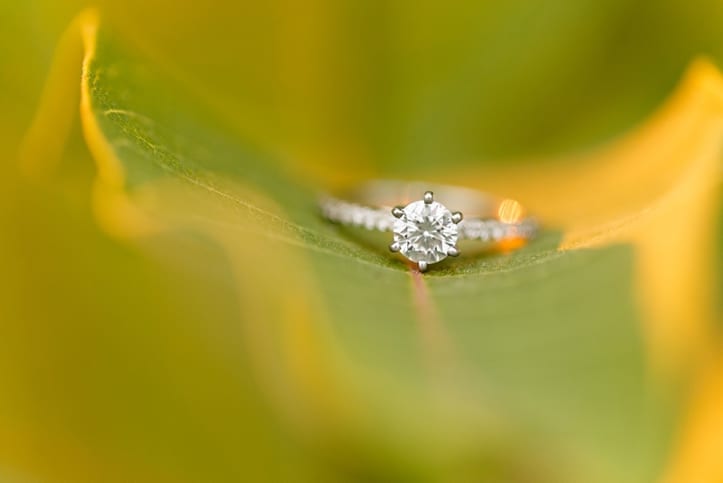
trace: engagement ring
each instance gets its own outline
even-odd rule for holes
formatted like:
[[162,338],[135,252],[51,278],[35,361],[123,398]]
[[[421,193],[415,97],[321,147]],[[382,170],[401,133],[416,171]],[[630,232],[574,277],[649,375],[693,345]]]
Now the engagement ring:
[[460,254],[459,241],[468,240],[493,244],[516,240],[527,240],[533,237],[537,230],[537,223],[531,218],[525,217],[523,207],[515,200],[498,198],[466,188],[395,181],[371,181],[341,196],[323,196],[320,200],[321,213],[327,220],[346,226],[356,227],[385,232],[393,231],[393,239],[388,248],[393,252],[397,252],[418,265],[420,271],[426,271],[430,265]]

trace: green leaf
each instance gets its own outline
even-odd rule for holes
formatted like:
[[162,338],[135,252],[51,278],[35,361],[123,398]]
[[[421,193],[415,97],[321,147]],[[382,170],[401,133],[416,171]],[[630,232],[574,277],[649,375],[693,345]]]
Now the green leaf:
[[[558,252],[556,233],[547,232],[521,251],[458,260],[421,277],[377,249],[355,243],[354,235],[322,222],[315,209],[315,197],[324,187],[295,177],[284,162],[255,148],[152,64],[125,51],[111,35],[103,31],[84,78],[90,106],[83,119],[86,138],[101,172],[95,210],[108,232],[130,240],[149,256],[172,260],[193,276],[192,286],[203,286],[215,279],[229,308],[195,320],[194,331],[244,339],[239,349],[286,431],[316,454],[318,463],[341,478],[408,479],[467,479],[471,481],[535,481],[638,482],[655,480],[667,448],[672,412],[647,372],[645,350],[631,288],[632,256],[628,247]],[[208,451],[228,452],[227,441],[186,441],[190,448],[203,444]],[[207,358],[222,348],[212,340],[198,341],[197,349]],[[160,333],[173,330],[173,317],[160,317]],[[243,408],[226,425],[243,429]],[[237,465],[219,469],[229,478],[244,465],[241,456]],[[155,367],[153,358],[140,354],[141,367]],[[130,438],[143,438],[143,428],[126,429]],[[216,272],[225,263],[231,273],[219,281]],[[206,421],[190,407],[187,419]],[[121,177],[104,175],[117,163]],[[237,367],[231,358],[225,368],[232,375]],[[197,463],[214,464],[211,458]]]

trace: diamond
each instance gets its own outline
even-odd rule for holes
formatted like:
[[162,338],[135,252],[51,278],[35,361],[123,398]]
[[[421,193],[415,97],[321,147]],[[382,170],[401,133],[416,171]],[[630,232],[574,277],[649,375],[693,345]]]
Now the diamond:
[[454,222],[452,213],[443,205],[435,201],[427,202],[421,200],[413,202],[402,208],[398,218],[395,222],[393,228],[395,244],[399,246],[399,251],[409,259],[415,262],[432,263],[438,262],[455,252],[455,248],[458,238],[458,225]]

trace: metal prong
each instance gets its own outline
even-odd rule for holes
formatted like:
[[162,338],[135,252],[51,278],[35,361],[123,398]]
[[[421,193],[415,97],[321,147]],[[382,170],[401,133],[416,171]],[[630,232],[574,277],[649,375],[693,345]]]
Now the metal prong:
[[457,247],[452,247],[448,249],[447,254],[449,256],[455,257],[459,256],[460,253]]
[[396,252],[400,251],[401,248],[399,244],[400,243],[394,242],[389,245],[389,250],[392,252]]
[[426,272],[428,268],[428,263],[424,261],[420,261],[419,263],[418,261],[418,267],[420,272]]
[[404,214],[403,208],[401,206],[397,206],[393,208],[391,212],[394,217],[399,218]]
[[431,204],[434,200],[434,195],[432,191],[428,191],[424,193],[423,199],[425,204]]
[[452,221],[456,224],[457,224],[461,222],[463,218],[463,214],[461,212],[457,211],[452,213]]

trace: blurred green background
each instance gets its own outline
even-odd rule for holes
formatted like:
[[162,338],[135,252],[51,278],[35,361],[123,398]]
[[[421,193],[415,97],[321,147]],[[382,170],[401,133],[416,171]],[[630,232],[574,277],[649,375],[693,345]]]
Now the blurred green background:
[[[723,44],[720,26],[723,10],[719,1],[653,1],[457,2],[444,6],[436,2],[316,1],[304,2],[210,2],[173,7],[164,1],[99,2],[107,22],[117,25],[123,36],[147,49],[157,62],[171,65],[258,142],[282,143],[291,150],[335,155],[337,150],[348,154],[341,162],[373,163],[378,168],[401,170],[413,163],[449,159],[478,162],[565,151],[601,144],[639,122],[669,93],[692,58],[701,53],[719,57]],[[3,44],[3,88],[8,94],[3,111],[19,135],[30,120],[58,37],[85,1],[4,3],[1,28],[7,41]]]
[[[704,53],[717,62],[723,53],[723,4],[717,1],[399,2],[365,1],[177,2],[171,1],[96,2],[102,18],[97,56],[89,66],[91,108],[81,122],[74,120],[57,170],[35,180],[18,174],[16,153],[37,112],[54,58],[74,59],[56,50],[61,36],[86,1],[0,2],[0,151],[3,169],[0,183],[0,479],[7,481],[380,481],[601,482],[692,481],[676,471],[679,436],[686,426],[687,390],[697,382],[695,369],[662,382],[652,374],[642,327],[645,318],[635,290],[636,252],[629,244],[559,253],[561,234],[552,229],[520,252],[462,260],[422,279],[379,252],[357,245],[347,234],[318,220],[312,204],[319,188],[373,176],[412,178],[483,166],[492,170],[549,158],[550,169],[568,170],[567,153],[595,151],[642,123],[673,90],[691,60]],[[127,176],[120,192],[159,228],[138,236],[107,221],[96,172],[106,143]],[[80,64],[76,84],[55,86],[56,95],[78,96]],[[695,475],[701,483],[720,481],[721,472]],[[29,137],[43,155],[43,136]],[[89,135],[91,119],[98,124],[100,136]],[[715,455],[715,425],[707,451]],[[605,192],[601,204],[618,195]]]

